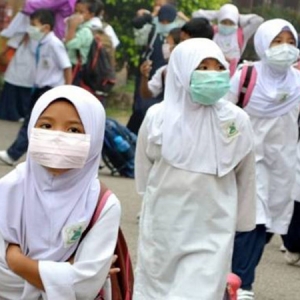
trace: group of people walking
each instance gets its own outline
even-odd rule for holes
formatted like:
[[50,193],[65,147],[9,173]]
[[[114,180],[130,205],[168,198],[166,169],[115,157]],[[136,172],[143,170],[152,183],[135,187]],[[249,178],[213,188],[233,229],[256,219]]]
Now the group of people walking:
[[[299,58],[298,35],[293,25],[282,18],[265,21],[257,15],[241,16],[233,4],[226,4],[217,12],[199,10],[190,21],[171,4],[160,3],[153,12],[139,11],[134,24],[150,36],[141,56],[141,71],[136,82],[135,110],[127,127],[134,126],[138,134],[135,164],[135,178],[137,191],[143,198],[139,226],[138,252],[133,293],[130,297],[135,300],[163,299],[168,300],[223,300],[227,284],[227,275],[232,272],[240,277],[242,283],[237,295],[238,300],[255,300],[255,270],[273,233],[281,235],[286,249],[285,258],[290,265],[300,261],[299,190],[300,153],[298,120],[300,104],[300,73],[296,66]],[[26,161],[0,180],[0,299],[96,299],[102,286],[108,289],[105,300],[110,299],[109,271],[112,261],[121,216],[120,203],[114,194],[110,195],[95,225],[89,229],[103,186],[97,178],[104,135],[105,111],[97,98],[82,88],[70,85],[59,85],[38,96],[27,122],[29,147]],[[253,33],[255,50],[259,60],[252,63],[238,64],[246,44]],[[31,23],[48,29],[41,17],[31,17]],[[211,24],[212,19],[217,19],[217,27]]]

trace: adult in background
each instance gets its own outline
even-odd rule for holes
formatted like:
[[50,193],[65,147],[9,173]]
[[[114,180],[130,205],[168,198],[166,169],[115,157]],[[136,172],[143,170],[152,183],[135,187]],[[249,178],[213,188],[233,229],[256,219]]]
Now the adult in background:
[[[163,55],[163,46],[166,42],[166,38],[171,30],[177,27],[181,27],[176,20],[177,16],[177,9],[172,5],[166,4],[159,9],[158,16],[154,18],[149,14],[147,15],[149,24],[151,24],[151,30],[148,35],[146,43],[142,48],[139,67],[144,61],[148,60],[152,61],[152,67],[149,78],[149,80],[158,69],[167,63],[167,61]],[[127,125],[128,128],[133,132],[137,134],[148,108],[154,104],[160,102],[163,98],[163,93],[154,98],[150,98],[145,101],[140,94],[140,87],[141,75],[138,67],[138,72],[136,76],[134,97],[133,112]],[[145,24],[145,19],[136,17],[133,21],[133,26],[136,28],[142,28]]]

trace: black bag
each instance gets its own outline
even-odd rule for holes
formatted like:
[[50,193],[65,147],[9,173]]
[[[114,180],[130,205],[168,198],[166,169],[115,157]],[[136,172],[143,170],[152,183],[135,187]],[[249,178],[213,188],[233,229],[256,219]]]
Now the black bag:
[[91,45],[86,64],[82,66],[82,74],[81,72],[82,83],[91,89],[93,93],[97,96],[106,96],[110,92],[114,85],[116,81],[116,76],[114,68],[111,61],[110,56],[107,50],[100,41],[94,40]]
[[134,164],[135,152],[137,136],[133,133],[127,128],[119,123],[115,120],[107,118],[106,123],[102,156],[103,161],[107,167],[111,170],[112,175],[118,174],[125,177],[134,178]]

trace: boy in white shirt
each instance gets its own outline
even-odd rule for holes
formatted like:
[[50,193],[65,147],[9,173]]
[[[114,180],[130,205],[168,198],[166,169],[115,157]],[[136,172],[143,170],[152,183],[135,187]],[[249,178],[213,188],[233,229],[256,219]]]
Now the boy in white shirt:
[[41,9],[33,13],[30,17],[30,25],[28,29],[28,33],[30,40],[37,41],[37,46],[33,49],[32,64],[36,66],[35,73],[35,77],[30,104],[30,110],[22,126],[14,143],[9,147],[7,151],[0,151],[0,160],[9,165],[13,165],[27,150],[28,144],[27,129],[31,111],[37,99],[46,91],[54,87],[65,84],[71,84],[72,78],[71,64],[66,50],[63,43],[57,38],[53,32],[53,28],[55,23],[55,19],[51,10]]

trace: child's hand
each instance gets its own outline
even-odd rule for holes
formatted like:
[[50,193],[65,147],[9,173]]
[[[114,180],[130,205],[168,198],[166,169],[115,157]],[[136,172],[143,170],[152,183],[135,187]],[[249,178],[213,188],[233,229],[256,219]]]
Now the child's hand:
[[6,259],[8,267],[9,267],[13,272],[17,263],[18,265],[19,257],[23,255],[21,249],[19,245],[13,244],[9,244],[6,251]]
[[72,27],[77,27],[84,22],[83,16],[80,14],[75,14],[71,16],[68,21],[69,22],[69,26]]
[[152,67],[152,61],[146,60],[148,61],[143,62],[140,68],[140,71],[142,75],[143,76],[147,78],[149,78]]
[[114,269],[113,264],[117,261],[118,257],[119,256],[115,255],[114,254],[112,262],[112,266],[109,272],[109,273],[108,277],[112,275],[120,272],[120,268],[115,268]]
[[159,11],[161,7],[162,6],[156,5],[158,6],[155,6],[153,10],[152,15],[154,17],[158,16]]

